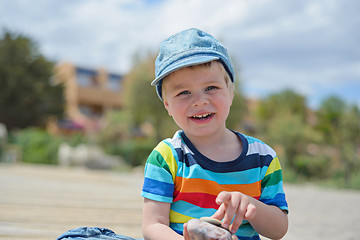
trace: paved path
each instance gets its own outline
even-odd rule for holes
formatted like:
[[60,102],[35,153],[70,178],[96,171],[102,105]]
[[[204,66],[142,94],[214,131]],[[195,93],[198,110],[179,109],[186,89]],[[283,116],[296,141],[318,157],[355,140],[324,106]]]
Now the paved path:
[[108,228],[116,232],[135,237],[141,237],[141,210],[142,200],[139,195],[142,183],[142,177],[141,173],[133,174],[119,174],[112,172],[92,171],[81,169],[64,169],[55,167],[27,165],[23,166],[8,166],[0,165],[0,239],[53,239],[69,229],[82,226],[95,226]]
[[[121,173],[85,170],[86,169],[69,169],[47,166],[25,165],[0,165],[0,239],[28,240],[33,239],[53,239],[69,229],[82,226],[95,226],[109,228],[119,234],[125,234],[136,238],[141,236],[141,209],[142,199],[139,195],[142,184],[142,173]],[[290,224],[289,231],[284,239],[294,240],[329,239],[340,240],[360,239],[360,192],[346,191],[325,190],[310,186],[300,186],[286,185],[285,191],[287,192],[290,209]]]

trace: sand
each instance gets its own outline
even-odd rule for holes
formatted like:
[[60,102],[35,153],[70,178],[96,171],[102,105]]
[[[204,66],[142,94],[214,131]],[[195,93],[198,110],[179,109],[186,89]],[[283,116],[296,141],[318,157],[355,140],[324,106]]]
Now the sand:
[[[142,172],[122,173],[117,172],[97,171],[80,168],[63,168],[52,166],[26,165],[8,165],[0,164],[0,239],[15,239],[19,240],[42,239],[54,239],[69,229],[84,226],[93,226],[109,228],[118,234],[123,234],[137,238],[141,237],[141,211],[142,199],[140,195],[142,183]],[[292,185],[286,184],[285,189],[290,209],[289,219],[290,223],[288,232],[284,239],[294,240],[313,239],[341,240],[360,239],[360,191],[325,189],[309,185]]]

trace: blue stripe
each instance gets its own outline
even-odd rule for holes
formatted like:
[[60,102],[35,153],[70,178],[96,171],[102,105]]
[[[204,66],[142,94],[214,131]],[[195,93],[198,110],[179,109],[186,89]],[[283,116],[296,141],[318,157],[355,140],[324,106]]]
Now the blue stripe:
[[145,178],[154,179],[158,180],[158,181],[167,183],[169,184],[173,184],[173,182],[172,175],[165,169],[161,167],[152,164],[148,164],[147,162],[145,169],[146,168],[145,174]]
[[171,197],[167,197],[159,195],[157,195],[150,193],[142,191],[141,195],[142,197],[156,201],[162,202],[171,203],[173,202],[173,198]]
[[260,240],[260,237],[259,236],[247,237],[241,236],[237,236],[239,240]]
[[268,205],[274,205],[280,207],[282,209],[287,210],[288,208],[288,206],[285,198],[285,194],[283,193],[277,193],[274,198],[270,199],[260,199],[260,201]]
[[210,208],[202,208],[192,204],[185,201],[179,200],[180,201],[176,201],[172,204],[171,209],[186,216],[193,218],[200,218],[205,216],[209,216],[213,215],[216,211],[216,209]]
[[151,179],[146,177],[144,180],[144,183],[142,191],[150,193],[167,197],[173,197],[174,185],[175,184],[170,184],[168,183],[155,180]]
[[188,177],[202,179],[216,182],[219,184],[249,184],[257,182],[262,180],[258,177],[266,174],[267,167],[263,170],[259,168],[255,168],[247,170],[240,172],[216,173],[206,170],[202,169],[199,165],[194,165],[189,167],[185,167],[185,166],[181,164],[178,166],[179,170],[178,172],[182,175],[178,177],[190,178]]
[[261,198],[259,199],[270,199],[274,197],[278,193],[284,193],[283,187],[283,182],[281,181],[277,183],[279,184],[268,186],[266,186],[263,190],[262,188]]
[[170,228],[174,230],[174,231],[180,235],[183,235],[183,228],[182,226],[180,231],[179,229],[179,226],[176,225],[181,225],[181,226],[184,224],[180,224],[170,223]]

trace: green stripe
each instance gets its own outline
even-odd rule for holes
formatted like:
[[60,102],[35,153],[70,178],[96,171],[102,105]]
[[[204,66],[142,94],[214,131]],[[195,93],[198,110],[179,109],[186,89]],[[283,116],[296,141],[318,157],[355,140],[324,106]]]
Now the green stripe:
[[278,170],[273,172],[273,173],[266,176],[264,178],[261,183],[261,185],[262,189],[268,186],[276,185],[277,184],[281,181],[282,181],[282,170],[280,169]]
[[165,160],[159,152],[155,150],[153,150],[149,156],[147,160],[147,163],[150,164],[163,168],[169,172],[170,174],[170,169],[168,165]]

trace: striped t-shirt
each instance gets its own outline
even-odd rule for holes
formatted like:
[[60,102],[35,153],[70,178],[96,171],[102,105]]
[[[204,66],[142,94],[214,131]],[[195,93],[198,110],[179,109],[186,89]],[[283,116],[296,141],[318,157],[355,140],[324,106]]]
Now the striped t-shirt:
[[[160,142],[148,157],[145,169],[144,183],[141,195],[145,198],[157,201],[171,203],[170,216],[170,227],[179,234],[183,234],[183,224],[193,218],[213,215],[219,207],[214,200],[221,191],[238,191],[255,198],[266,204],[278,206],[282,210],[288,210],[282,183],[282,173],[279,161],[274,150],[259,140],[236,132],[243,145],[242,154],[236,160],[225,162],[216,162],[202,155],[192,144],[182,131],[178,131],[172,139],[167,139]],[[260,239],[258,234],[247,221],[243,221],[236,235],[241,239]]]

